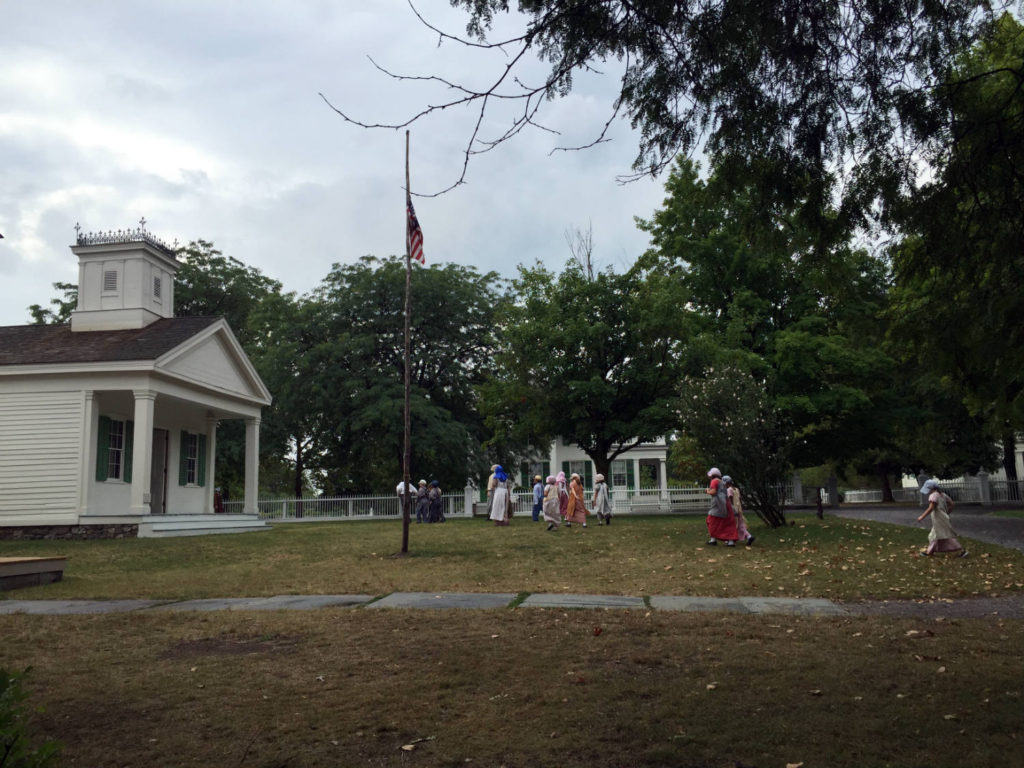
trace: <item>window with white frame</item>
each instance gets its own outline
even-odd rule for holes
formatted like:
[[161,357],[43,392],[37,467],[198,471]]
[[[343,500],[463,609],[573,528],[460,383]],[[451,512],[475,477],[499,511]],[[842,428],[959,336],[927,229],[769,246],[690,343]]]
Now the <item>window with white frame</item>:
[[610,463],[610,468],[611,480],[610,484],[612,488],[627,488],[628,478],[628,462],[625,460],[615,460]]
[[186,464],[186,469],[185,473],[186,483],[190,485],[198,484],[199,468],[199,434],[187,433],[185,450]]
[[161,279],[159,276],[155,276],[153,280],[153,295],[155,299],[161,299],[161,292],[162,288],[161,283]]
[[111,419],[109,423],[107,454],[107,479],[123,479],[125,436],[125,422],[121,420]]
[[567,475],[569,478],[573,474],[578,474],[584,482],[587,475],[587,469],[590,462],[584,460],[582,461],[572,461],[568,462],[569,468]]

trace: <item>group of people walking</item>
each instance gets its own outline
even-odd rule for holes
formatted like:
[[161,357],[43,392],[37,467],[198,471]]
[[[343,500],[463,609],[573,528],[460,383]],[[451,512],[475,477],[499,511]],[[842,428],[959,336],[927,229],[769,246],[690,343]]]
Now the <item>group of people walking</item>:
[[719,541],[724,541],[726,546],[733,547],[738,540],[743,540],[747,546],[751,546],[756,538],[748,531],[743,513],[740,489],[728,475],[724,476],[717,467],[713,467],[707,473],[710,483],[706,492],[711,498],[711,505],[707,515],[708,545],[717,545]]
[[[543,483],[540,475],[534,475],[532,521],[537,522],[543,517],[549,532],[563,525],[570,527],[575,523],[586,528],[588,511],[585,501],[585,493],[581,477],[576,473],[572,473],[567,481],[564,470],[556,475],[549,475]],[[493,465],[487,489],[488,516],[498,526],[508,526],[513,514],[513,501],[509,478],[500,465]],[[592,503],[592,513],[598,517],[598,524],[610,525],[612,514],[611,500],[604,474],[596,474]]]
[[[437,480],[433,480],[428,484],[425,479],[421,479],[416,490],[410,484],[408,488],[409,494],[415,505],[416,523],[430,523],[445,522],[446,520],[443,510],[442,491]],[[405,482],[400,482],[396,488],[400,502],[404,501]]]

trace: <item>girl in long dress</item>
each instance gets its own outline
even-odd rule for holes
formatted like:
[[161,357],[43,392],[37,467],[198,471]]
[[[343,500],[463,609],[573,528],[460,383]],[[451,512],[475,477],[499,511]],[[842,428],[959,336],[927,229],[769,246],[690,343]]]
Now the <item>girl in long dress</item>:
[[599,473],[595,476],[595,486],[593,500],[594,513],[598,516],[598,524],[610,525],[610,521],[612,513],[612,507],[607,484],[603,474]]
[[586,527],[586,518],[587,512],[585,508],[583,486],[579,475],[575,473],[571,476],[568,492],[568,501],[565,516],[567,528],[574,522]]
[[751,535],[747,527],[745,516],[743,512],[740,489],[735,484],[730,476],[724,476],[722,479],[727,488],[727,496],[728,500],[731,504],[736,519],[737,533],[739,538],[745,541],[746,545],[750,546],[753,544],[755,537]]
[[964,557],[968,555],[968,551],[960,544],[956,537],[956,533],[952,527],[949,515],[954,506],[953,500],[939,488],[937,479],[926,480],[922,486],[921,493],[928,496],[929,505],[926,509],[916,520],[921,521],[931,514],[931,528],[928,536],[929,544],[927,549],[921,551],[922,556],[930,556],[937,552],[959,552],[959,557]]
[[489,518],[494,521],[496,526],[509,526],[509,515],[511,499],[508,484],[508,478],[501,465],[496,465],[494,471],[494,483],[491,498]]
[[561,522],[559,507],[558,490],[556,484],[556,479],[553,475],[546,478],[546,484],[544,488],[543,505],[542,509],[544,520],[548,523],[547,530],[550,531],[558,528]]
[[708,544],[714,546],[720,540],[724,540],[727,546],[735,546],[735,542],[738,538],[734,513],[728,499],[725,485],[722,480],[722,474],[718,468],[713,468],[706,474],[710,479],[709,487],[706,492],[713,499],[706,520],[709,535]]
[[559,507],[559,514],[564,519],[567,511],[569,500],[566,477],[564,471],[560,471],[556,478],[556,486],[558,495]]

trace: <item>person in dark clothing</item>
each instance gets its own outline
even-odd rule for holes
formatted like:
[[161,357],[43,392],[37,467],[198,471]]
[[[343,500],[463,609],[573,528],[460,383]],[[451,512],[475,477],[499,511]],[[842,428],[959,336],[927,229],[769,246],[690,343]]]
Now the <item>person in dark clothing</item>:
[[438,481],[432,481],[428,492],[429,510],[428,522],[445,522],[445,518],[443,513],[442,494]]
[[427,482],[421,479],[418,484],[416,503],[416,523],[429,522],[429,503]]

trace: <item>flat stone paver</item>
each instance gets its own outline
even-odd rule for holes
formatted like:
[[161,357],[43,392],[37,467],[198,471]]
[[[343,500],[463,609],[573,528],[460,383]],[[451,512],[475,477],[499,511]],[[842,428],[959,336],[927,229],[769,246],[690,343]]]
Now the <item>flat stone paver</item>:
[[738,598],[727,598],[684,596],[652,596],[649,601],[652,607],[659,610],[674,611],[705,612],[723,612],[750,613],[751,609]]
[[150,600],[0,600],[0,614],[26,614],[49,615],[91,614],[119,613],[135,611],[160,605],[162,601]]
[[372,600],[372,595],[283,595],[279,596],[256,598],[244,598],[202,599],[159,605],[151,610],[180,612],[189,611],[244,610],[313,610],[329,607],[361,605]]
[[516,593],[465,593],[395,592],[367,605],[369,609],[386,608],[447,609],[457,608],[464,609],[487,609],[504,608],[516,597]]
[[567,594],[552,593],[550,594],[531,594],[519,606],[524,607],[578,609],[611,608],[642,609],[646,607],[643,598],[630,596]]
[[817,598],[788,598],[766,597],[744,597],[738,598],[753,614],[770,613],[780,613],[810,615],[847,615],[848,611],[842,606],[827,599]]

